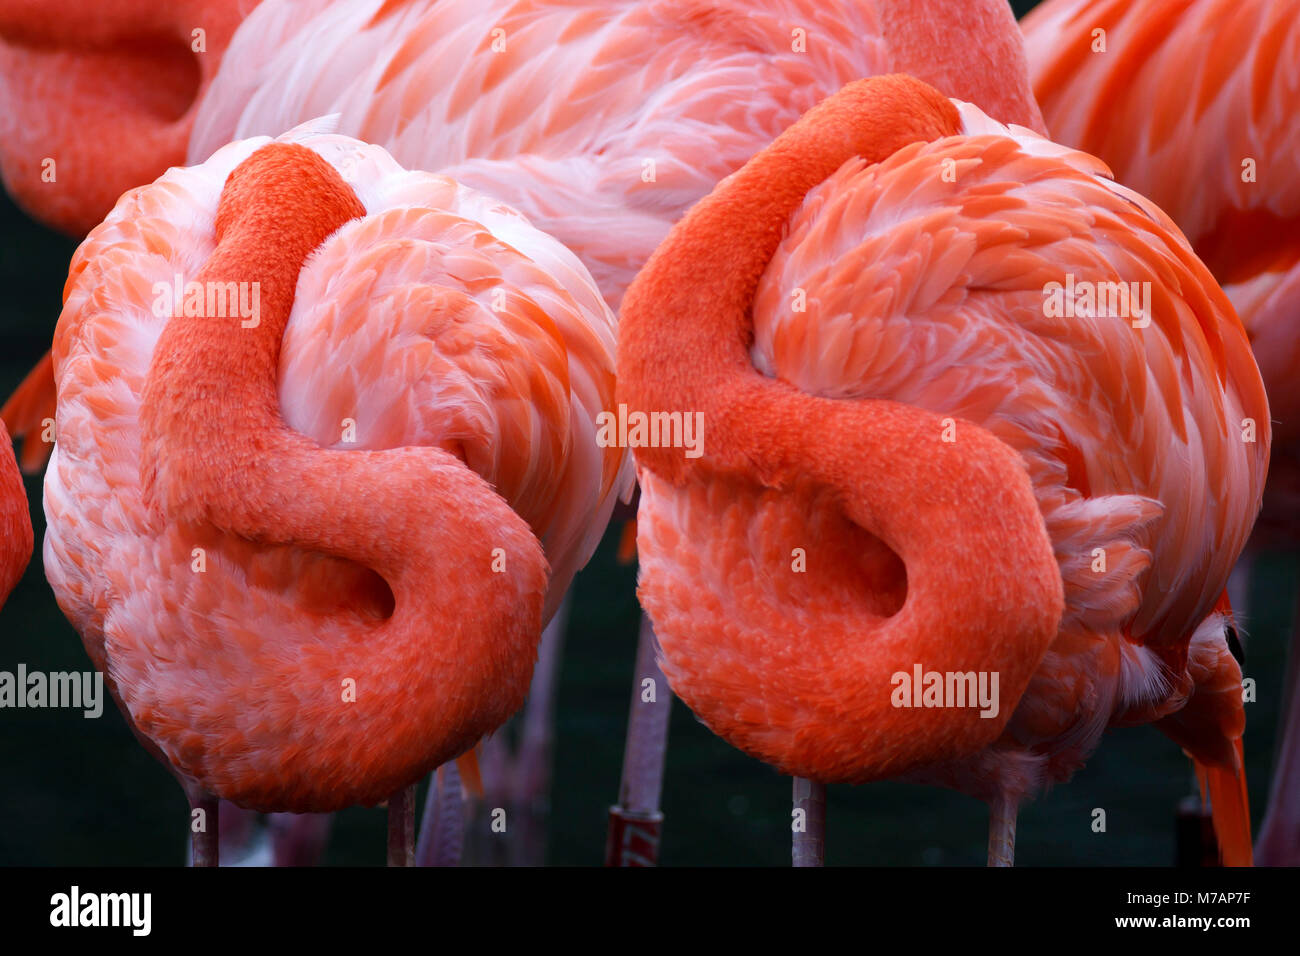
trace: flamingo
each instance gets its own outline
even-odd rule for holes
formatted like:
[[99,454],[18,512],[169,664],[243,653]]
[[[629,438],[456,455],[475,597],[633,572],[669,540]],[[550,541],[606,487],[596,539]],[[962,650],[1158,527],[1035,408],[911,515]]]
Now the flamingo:
[[[1042,117],[1029,89],[1022,39],[1006,0],[767,0],[265,0],[260,5],[183,0],[161,22],[146,6],[122,4],[113,28],[88,37],[74,25],[98,9],[65,19],[45,17],[31,0],[0,0],[0,72],[18,71],[0,83],[0,115],[8,111],[17,127],[38,126],[42,135],[0,140],[0,171],[30,180],[14,194],[37,218],[84,227],[101,219],[113,196],[183,162],[196,165],[230,140],[279,132],[320,115],[338,114],[341,132],[382,145],[407,167],[438,171],[510,204],[577,253],[596,279],[609,305],[616,309],[629,282],[681,214],[820,99],[859,77],[894,71],[910,72],[1002,119],[1042,130]],[[173,88],[193,95],[160,113],[118,70],[104,70],[99,58],[104,48],[129,61],[137,39],[161,33],[180,46],[212,11],[245,18],[232,35],[210,36],[199,83],[188,60],[150,61],[150,76],[174,76]],[[16,435],[25,436],[23,467],[38,470],[48,449],[35,439],[54,410],[53,376],[47,355],[0,413]],[[104,157],[96,166],[104,185],[35,183],[40,157],[65,153]],[[95,81],[67,90],[78,110],[51,110],[47,71],[60,65],[54,49]],[[81,109],[109,99],[125,120],[89,137],[75,120]],[[54,196],[80,214],[74,221],[44,215]],[[652,632],[643,625],[641,658],[653,671]],[[649,769],[661,755],[627,758]],[[646,725],[653,740],[668,710]],[[118,161],[121,134],[132,163]]]
[[[630,460],[624,450],[596,446],[594,418],[613,401],[614,320],[588,273],[570,252],[504,205],[439,175],[405,171],[382,149],[310,125],[280,137],[237,140],[197,167],[171,169],[153,184],[128,193],[74,255],[53,349],[59,435],[45,479],[46,577],[136,734],[173,770],[210,827],[193,842],[196,863],[213,862],[213,795],[258,811],[322,812],[390,800],[390,862],[409,862],[412,785],[433,768],[461,755],[518,709],[527,692],[541,627],[599,539],[614,502],[631,484]],[[203,303],[222,289],[239,291],[240,312],[233,314]]]
[[[384,146],[406,166],[437,170],[473,159],[501,161],[476,170],[535,214],[568,221],[567,245],[586,252],[610,298],[631,278],[680,212],[819,99],[853,78],[893,70],[911,72],[974,102],[1002,120],[1040,128],[1041,116],[1029,90],[1023,44],[1004,0],[972,0],[956,10],[942,0],[670,0],[613,2],[489,0],[177,0],[162,10],[147,0],[68,0],[55,18],[43,0],[0,0],[0,172],[11,195],[37,219],[79,236],[103,219],[120,193],[151,181],[172,165],[195,164],[232,139],[285,129],[323,114],[340,113],[340,131]],[[602,235],[581,217],[614,218],[619,238]],[[657,178],[643,182],[643,159],[657,159]],[[45,159],[62,160],[55,182],[46,176]]]
[[[1269,449],[1268,403],[1244,333],[1227,299],[1169,219],[1146,199],[1110,180],[1102,163],[1018,127],[1008,127],[908,76],[855,81],[808,113],[686,214],[634,281],[621,307],[617,397],[629,412],[701,415],[704,453],[695,459],[672,447],[638,447],[640,598],[659,636],[663,668],[675,692],[715,734],[795,779],[796,808],[813,825],[824,810],[824,785],[895,777],[954,788],[990,803],[989,864],[1012,864],[1017,806],[1047,784],[1068,780],[1110,725],[1153,722],[1192,756],[1207,781],[1226,863],[1249,864],[1251,848],[1242,759],[1241,675],[1224,633],[1232,623],[1223,588],[1259,507]],[[1058,313],[1044,293],[1063,282],[1151,282],[1146,320]],[[897,692],[915,671],[987,676],[996,707],[926,706]],[[815,824],[794,840],[795,862],[819,862]]]
[[23,573],[32,553],[33,545],[33,533],[26,496],[21,477],[4,424],[0,421],[0,607],[2,607]]
[[[1147,195],[1175,220],[1231,299],[1250,337],[1273,410],[1276,444],[1261,517],[1242,571],[1259,550],[1300,549],[1300,318],[1300,249],[1295,226],[1300,217],[1300,133],[1293,116],[1300,99],[1300,1],[1286,0],[1049,0],[1024,20],[1033,83],[1055,138],[1103,158],[1121,182]],[[1257,847],[1260,863],[1300,864],[1300,621],[1293,638],[1274,777]]]
[[[1029,89],[1022,39],[1005,0],[974,0],[955,9],[944,0],[674,0],[601,2],[484,0],[182,0],[161,19],[151,3],[118,0],[108,18],[96,3],[79,15],[51,18],[36,0],[0,0],[0,116],[8,116],[10,135],[0,136],[0,172],[11,195],[36,218],[77,234],[101,220],[118,194],[153,180],[171,165],[197,164],[230,140],[278,133],[319,116],[338,114],[340,132],[384,146],[406,167],[437,171],[508,203],[578,254],[614,309],[633,276],[682,212],[816,102],[855,78],[893,71],[911,72],[1007,121],[1042,129],[1041,115]],[[37,435],[54,402],[48,357],[4,411],[15,436]],[[205,54],[136,60],[143,38],[165,36],[174,54],[208,18],[224,26],[210,33]],[[66,155],[74,170],[93,163],[94,179],[68,174],[55,183],[42,182],[43,161]],[[160,85],[193,97],[163,110],[155,103]],[[33,441],[24,448],[24,467],[39,468],[47,449]],[[80,121],[86,112],[105,117],[94,126]],[[135,82],[147,68],[149,84]]]
[[[855,77],[906,69],[981,104],[996,115],[1040,129],[1041,116],[1026,86],[1022,41],[1004,1],[979,0],[958,11],[941,2],[782,0],[757,4],[693,0],[647,3],[415,2],[294,3],[266,0],[237,34],[211,92],[198,112],[188,158],[194,162],[231,137],[268,133],[318,114],[339,113],[344,131],[386,145],[402,162],[447,174],[508,202],[575,251],[591,270],[611,306],[617,309],[628,283],[683,212],[816,101]],[[640,700],[643,680],[663,681],[653,662],[653,633],[642,623],[621,799],[611,813],[610,859],[654,858],[630,851],[643,840],[657,842],[657,804],[669,706]],[[339,61],[364,64],[358,75],[340,75]]]

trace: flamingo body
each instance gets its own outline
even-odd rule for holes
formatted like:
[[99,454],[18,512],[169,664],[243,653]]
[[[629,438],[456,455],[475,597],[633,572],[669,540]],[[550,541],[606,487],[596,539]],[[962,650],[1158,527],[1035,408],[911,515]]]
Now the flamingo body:
[[[701,409],[705,455],[693,463],[671,449],[637,449],[643,497],[639,514],[640,596],[654,622],[671,686],[717,734],[787,773],[828,783],[903,775],[1011,805],[1077,770],[1110,724],[1155,721],[1200,760],[1240,780],[1241,674],[1227,647],[1220,595],[1257,512],[1266,470],[1268,406],[1247,339],[1228,301],[1168,218],[1145,199],[1111,181],[1100,162],[961,105],[959,113],[894,77],[852,85],[820,106],[683,219],[627,294],[620,343],[620,397],[632,408]],[[898,707],[890,677],[918,665],[937,672],[1000,671],[1002,704],[997,716]],[[1090,282],[1151,282],[1150,326],[1136,329],[1126,318],[1048,315],[1043,289],[1069,274]],[[698,336],[671,317],[702,314]],[[1027,474],[1033,498],[1010,495]],[[1258,428],[1258,441],[1243,442],[1244,419]],[[870,144],[854,156],[850,136]]]
[[[270,141],[237,141],[198,167],[171,170],[155,184],[128,194],[77,251],[55,342],[59,438],[46,479],[46,570],[57,597],[134,725],[189,782],[252,809],[322,811],[377,802],[468,748],[517,709],[528,686],[542,620],[596,544],[615,500],[631,478],[623,450],[595,446],[595,415],[612,401],[614,320],[578,260],[507,208],[438,175],[405,172],[381,149],[332,134],[298,131],[285,137],[355,192],[354,210],[312,247],[294,287],[267,280],[266,312],[283,303],[288,324],[260,406],[240,393],[254,357],[180,367],[164,376],[174,346],[158,344],[180,322],[197,338],[216,321],[156,314],[157,289],[200,272],[214,255],[218,202],[230,173]],[[220,416],[247,417],[261,406],[267,423],[242,438]],[[236,347],[258,331],[228,332]]]
[[[613,3],[450,0],[267,0],[251,10],[237,0],[197,0],[180,8],[168,31],[178,31],[213,6],[212,17],[237,17],[238,28],[213,38],[197,82],[172,81],[193,95],[163,118],[124,76],[93,58],[78,30],[67,36],[28,0],[0,0],[0,69],[12,61],[15,78],[0,84],[0,116],[45,133],[0,139],[0,168],[11,192],[37,217],[76,233],[101,220],[116,194],[150,181],[171,165],[197,164],[230,140],[281,132],[318,116],[338,114],[340,132],[383,146],[408,168],[438,170],[517,209],[580,256],[612,308],[617,308],[628,284],[673,223],[720,179],[735,170],[812,105],[853,79],[896,70],[912,73],[1004,120],[1040,129],[1043,121],[1029,89],[1021,36],[1003,0],[973,0],[956,8],[944,0],[763,0],[663,0]],[[38,470],[46,448],[31,439],[55,405],[49,360],[38,366],[2,410],[13,435],[25,438],[23,468]],[[39,182],[40,159],[52,150],[96,159],[100,177],[92,184],[76,178],[53,187]],[[129,39],[158,32],[148,6],[122,2],[106,35],[123,59],[130,53]],[[47,119],[92,108],[131,135],[120,144],[111,132]],[[69,90],[43,75],[71,63],[87,81]],[[117,157],[150,155],[150,163],[119,165]],[[158,62],[141,68],[157,76]]]
[[[1272,540],[1288,539],[1300,498],[1300,349],[1300,247],[1295,226],[1300,217],[1300,133],[1293,116],[1300,92],[1300,4],[1292,0],[1143,0],[1129,4],[1107,0],[1054,0],[1037,8],[1024,22],[1033,83],[1054,138],[1100,157],[1112,168],[1116,179],[1149,197],[1176,222],[1231,299],[1251,339],[1275,418],[1277,449],[1262,524]],[[1107,52],[1093,53],[1094,29],[1106,31]]]
[[[1300,244],[1296,226],[1300,219],[1300,131],[1293,116],[1300,99],[1300,4],[1293,0],[1136,0],[1050,0],[1034,10],[1024,23],[1032,80],[1054,137],[1105,159],[1119,180],[1151,197],[1173,218],[1231,299],[1249,336],[1268,394],[1274,422],[1275,445],[1261,514],[1251,548],[1295,550],[1300,499]],[[1258,839],[1261,863],[1296,862],[1300,837],[1300,696],[1296,692],[1300,643],[1294,639],[1268,814]]]

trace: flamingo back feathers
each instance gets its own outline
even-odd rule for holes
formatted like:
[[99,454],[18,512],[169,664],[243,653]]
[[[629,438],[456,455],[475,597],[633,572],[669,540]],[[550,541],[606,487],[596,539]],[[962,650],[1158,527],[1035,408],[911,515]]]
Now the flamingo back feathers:
[[[1053,137],[1105,159],[1119,181],[1145,194],[1176,221],[1233,302],[1251,338],[1283,438],[1290,442],[1300,411],[1300,389],[1292,372],[1300,360],[1294,304],[1300,294],[1300,242],[1296,239],[1300,217],[1300,131],[1292,118],[1300,97],[1300,4],[1293,0],[1053,0],[1037,7],[1024,21],[1031,77]],[[1105,31],[1106,52],[1094,52],[1096,29]]]
[[[725,0],[662,0],[600,4],[407,0],[340,4],[267,0],[250,16],[227,55],[219,81],[202,106],[189,153],[194,163],[231,138],[274,133],[314,115],[340,112],[343,132],[384,145],[407,166],[441,171],[508,202],[581,255],[615,308],[635,273],[682,213],[822,97],[862,76],[905,70],[979,103],[1005,120],[1038,127],[1042,122],[1027,86],[1017,27],[1001,2],[977,0],[959,26],[940,27],[952,14],[945,3],[772,0],[756,5]],[[989,64],[989,46],[1015,54],[1010,61]],[[910,27],[925,12],[926,29]]]

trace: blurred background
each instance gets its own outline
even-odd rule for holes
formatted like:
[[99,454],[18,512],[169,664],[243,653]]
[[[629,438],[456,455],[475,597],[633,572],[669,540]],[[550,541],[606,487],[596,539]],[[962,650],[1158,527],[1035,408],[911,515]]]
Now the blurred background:
[[[0,865],[177,865],[185,859],[187,804],[173,777],[141,749],[110,700],[101,719],[85,720],[78,711],[7,709],[0,713]],[[634,570],[614,560],[620,529],[612,526],[596,555],[576,580],[558,690],[547,863],[558,865],[599,865],[603,858],[608,806],[617,798],[638,628]],[[1022,809],[1015,856],[1019,865],[1173,865],[1175,858],[1175,807],[1193,788],[1191,765],[1176,746],[1150,727],[1112,731],[1077,777]],[[673,710],[664,792],[660,865],[790,865],[790,781],[717,739],[678,701]],[[984,865],[988,812],[983,804],[959,794],[907,784],[829,787],[826,861],[828,865]],[[62,286],[76,242],[34,224],[0,192],[0,386],[0,397],[7,396],[47,348],[60,310]],[[1254,825],[1262,819],[1271,770],[1297,569],[1290,557],[1266,556],[1257,562],[1246,632],[1246,674],[1257,681],[1257,702],[1249,704],[1245,750]],[[84,671],[91,666],[78,636],[60,612],[43,575],[39,546],[44,534],[40,478],[27,478],[38,553],[0,616],[0,670]],[[324,863],[331,865],[379,865],[384,862],[385,813],[355,808],[337,815]],[[1106,810],[1107,832],[1091,831],[1094,807]],[[1020,16],[1034,3],[1014,2]]]

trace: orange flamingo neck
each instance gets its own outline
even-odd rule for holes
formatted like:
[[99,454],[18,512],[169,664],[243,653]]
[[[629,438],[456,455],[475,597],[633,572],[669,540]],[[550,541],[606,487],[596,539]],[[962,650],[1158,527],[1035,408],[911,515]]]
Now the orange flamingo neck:
[[[237,720],[210,716],[229,713],[229,701],[218,688],[178,699],[127,701],[137,726],[164,749],[170,761],[197,786],[248,807],[306,812],[376,803],[468,749],[522,705],[535,658],[548,570],[540,545],[523,519],[465,462],[433,446],[347,452],[323,448],[283,423],[277,400],[278,358],[302,263],[331,233],[365,211],[350,188],[319,155],[301,146],[274,143],[256,152],[229,176],[216,216],[217,247],[194,281],[201,283],[257,283],[261,309],[256,326],[235,318],[172,316],[158,338],[140,412],[142,491],[159,527],[186,536],[211,538],[213,529],[267,546],[286,546],[348,560],[376,572],[392,590],[392,614],[385,619],[295,620],[258,637],[260,644],[231,638],[219,623],[206,622],[193,637],[208,643],[229,688],[257,703]],[[249,736],[265,736],[274,729],[257,765],[247,757]],[[190,714],[200,730],[176,736]],[[341,702],[339,690],[351,683],[356,700]],[[203,601],[203,581],[195,580],[194,599]]]
[[[272,144],[258,151],[232,172],[223,190],[215,222],[216,249],[195,280],[203,290],[214,284],[236,283],[243,300],[258,306],[253,317],[177,316],[170,320],[158,347],[161,412],[184,420],[191,429],[206,429],[219,424],[227,438],[238,439],[241,433],[266,428],[279,420],[276,380],[282,339],[292,308],[299,273],[306,258],[332,233],[348,221],[365,215],[365,208],[333,169],[312,150],[292,144]],[[209,392],[198,383],[214,385]]]
[[[304,460],[311,444],[283,425],[277,392],[279,358],[283,334],[292,310],[298,276],[305,260],[334,230],[366,212],[353,192],[320,156],[303,146],[273,143],[254,154],[232,172],[222,192],[215,223],[216,249],[193,281],[205,295],[208,288],[224,292],[227,303],[238,299],[256,305],[253,316],[214,316],[173,315],[159,339],[144,396],[142,423],[145,448],[166,446],[177,460],[178,482],[167,483],[173,494],[161,503],[177,515],[192,518],[213,515],[214,502],[228,499],[227,520],[238,533],[259,537],[274,532],[274,519],[255,528],[246,524],[247,510],[238,493],[265,475],[268,458]],[[146,501],[157,486],[156,473],[145,473]]]
[[[912,77],[888,76],[852,83],[813,109],[695,207],[653,255],[625,298],[620,326],[619,386],[630,407],[657,409],[714,407],[714,418],[706,418],[709,467],[784,468],[804,460],[802,427],[770,444],[753,432],[744,407],[716,402],[717,390],[739,388],[745,393],[734,397],[747,405],[772,384],[752,370],[748,351],[752,342],[751,302],[760,280],[780,242],[791,214],[802,204],[808,192],[855,156],[878,163],[906,145],[956,134],[961,127],[957,111],[946,97]],[[638,460],[665,476],[680,477],[690,462],[675,449],[638,449]],[[801,394],[789,389],[784,405],[802,403]],[[680,362],[683,355],[706,357],[700,364]]]
[[[629,289],[621,310],[618,399],[634,411],[700,413],[703,417],[703,456],[692,460],[673,448],[638,448],[638,465],[677,486],[732,477],[787,492],[808,480],[833,491],[846,517],[892,547],[907,568],[907,597],[900,612],[883,620],[863,608],[857,625],[843,636],[843,658],[824,672],[824,693],[798,703],[826,711],[811,720],[839,730],[870,727],[875,738],[796,752],[773,749],[769,733],[741,722],[734,702],[718,700],[709,681],[691,687],[689,673],[672,669],[673,651],[699,639],[692,660],[707,659],[718,635],[662,634],[667,671],[677,690],[711,727],[745,749],[795,775],[823,780],[880,778],[975,752],[996,740],[1058,628],[1064,603],[1061,574],[1023,462],[1012,449],[972,422],[957,421],[957,442],[943,443],[944,418],[925,410],[884,401],[824,399],[762,376],[749,361],[752,297],[791,216],[808,191],[854,156],[877,163],[907,145],[957,133],[957,111],[938,91],[909,76],[888,76],[853,83],[815,108],[696,206],[671,232]],[[1000,709],[995,720],[956,710],[898,711],[890,706],[891,674],[911,672],[918,663],[928,670],[999,673]],[[798,637],[770,621],[749,623],[772,631],[770,643],[743,654],[778,662]],[[656,583],[643,577],[646,606],[654,617]],[[861,719],[838,720],[847,700],[861,711]]]

